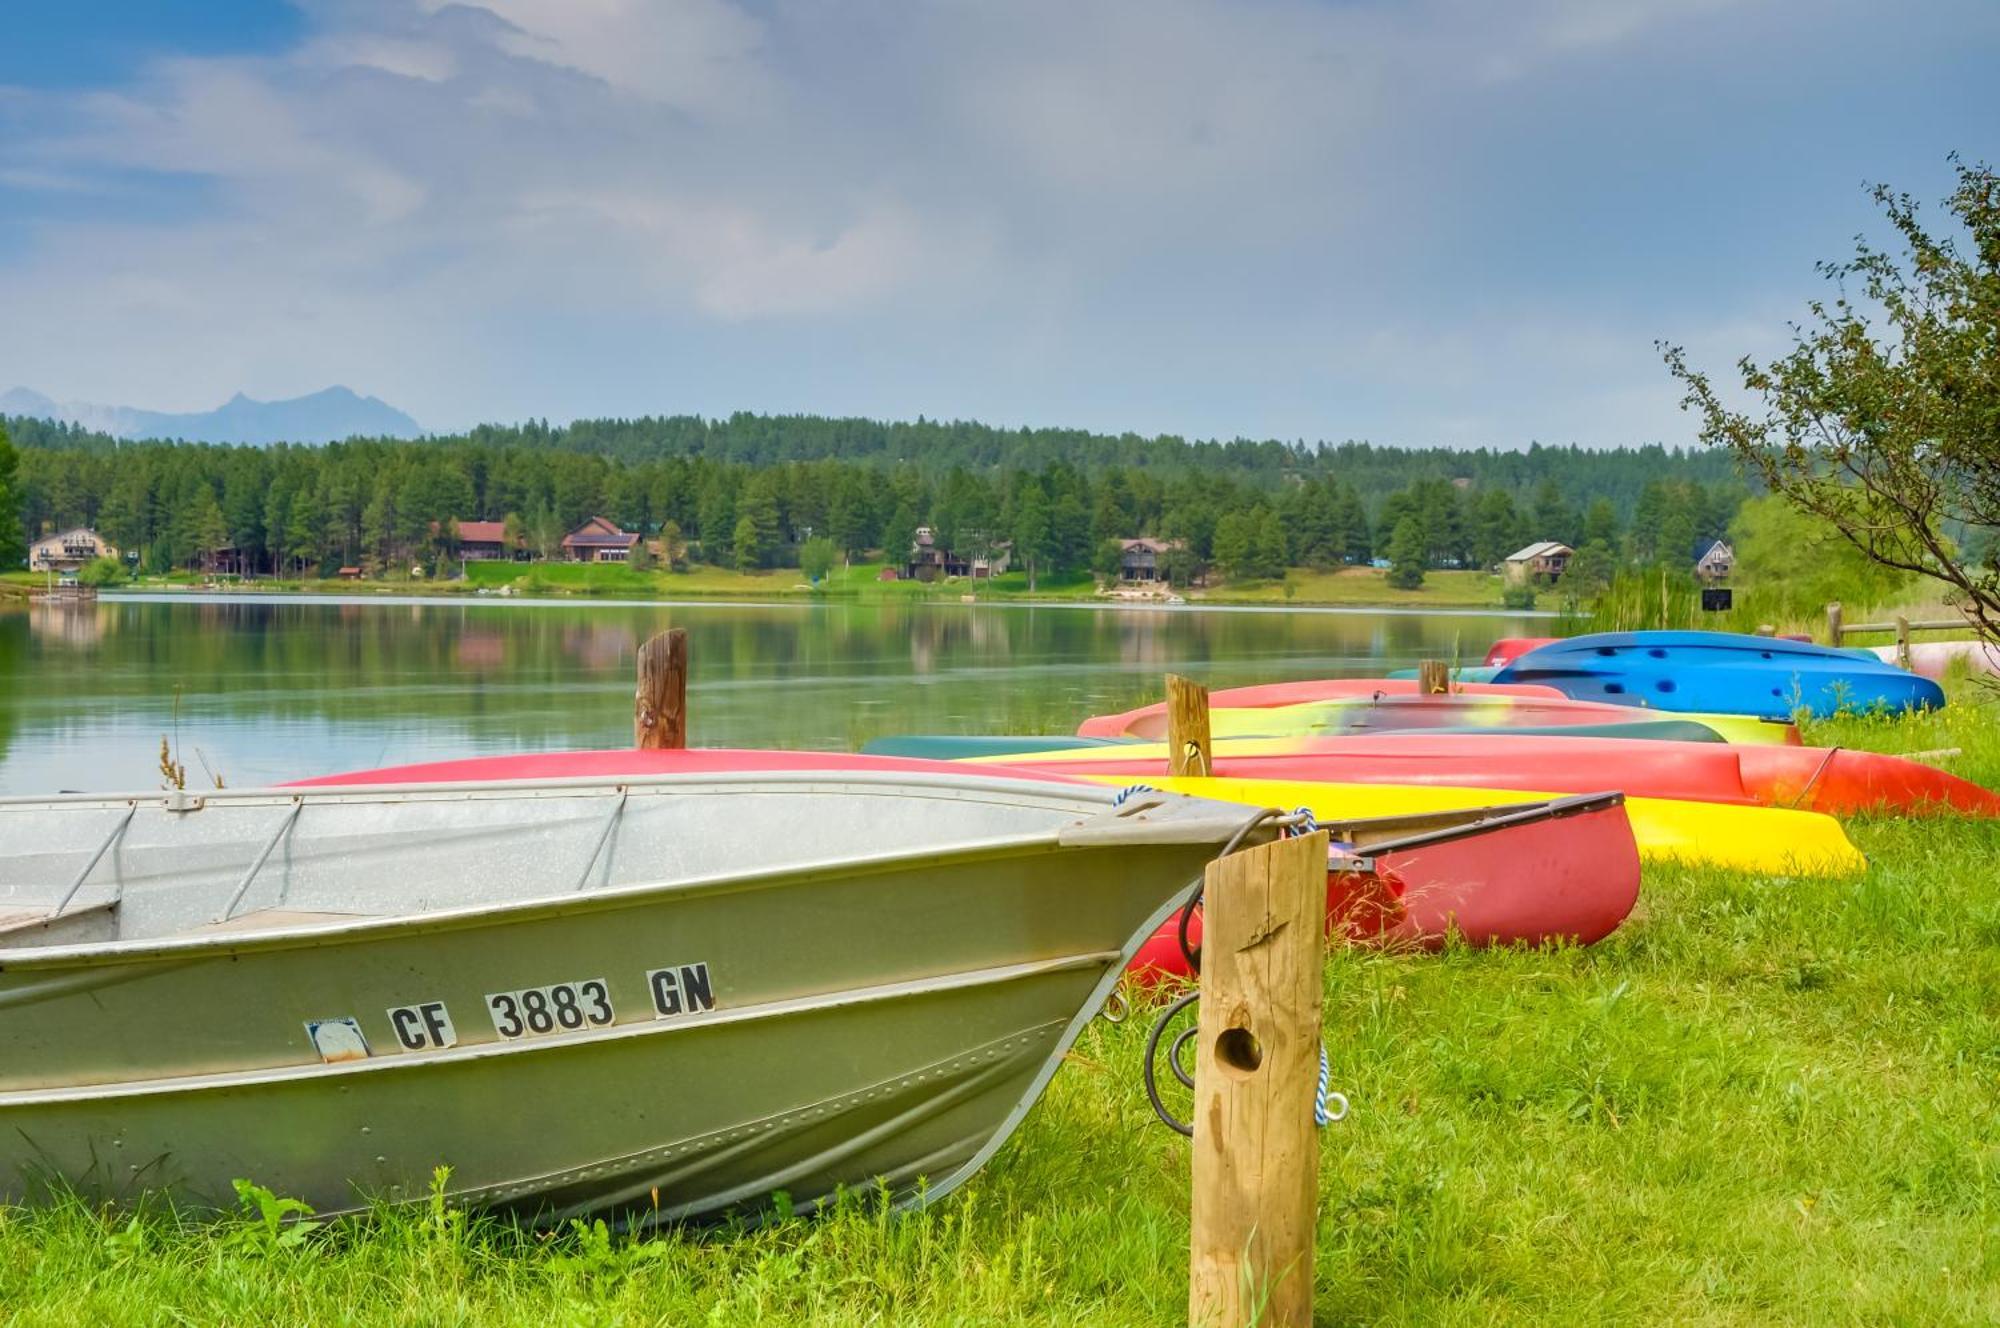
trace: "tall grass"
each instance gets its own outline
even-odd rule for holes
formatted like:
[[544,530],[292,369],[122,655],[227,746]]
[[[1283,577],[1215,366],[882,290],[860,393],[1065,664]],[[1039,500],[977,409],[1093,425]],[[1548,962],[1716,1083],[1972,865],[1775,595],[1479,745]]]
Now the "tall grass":
[[[1354,1113],[1322,1135],[1317,1319],[1325,1323],[1994,1323],[2000,1320],[2000,898],[1993,881],[2000,823],[1874,818],[1850,826],[1875,865],[1862,878],[1836,881],[1667,868],[1648,871],[1638,915],[1600,946],[1414,955],[1339,951],[1325,966],[1324,1040]],[[286,1247],[269,1240],[257,1211],[215,1224],[152,1207],[136,1215],[69,1206],[0,1214],[0,1318],[19,1325],[194,1322],[554,1324],[1178,1324],[1185,1316],[1188,1167],[1186,1142],[1153,1124],[1136,1081],[1145,1021],[1092,1026],[1020,1133],[974,1183],[926,1213],[891,1214],[864,1193],[819,1218],[633,1240],[586,1226],[546,1236],[435,1204],[332,1224]],[[1909,719],[1849,717],[1812,725],[1809,738],[1898,750],[1956,747],[1959,772],[2000,784],[2000,715],[1962,687],[1948,711]]]

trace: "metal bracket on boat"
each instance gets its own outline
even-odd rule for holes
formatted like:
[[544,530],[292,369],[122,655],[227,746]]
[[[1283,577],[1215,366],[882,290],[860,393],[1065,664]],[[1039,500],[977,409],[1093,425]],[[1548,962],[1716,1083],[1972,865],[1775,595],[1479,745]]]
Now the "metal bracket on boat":
[[271,854],[295,824],[304,806],[303,798],[295,797],[292,806],[241,880],[221,915],[214,920],[218,923],[226,922],[233,918],[240,903]]
[[198,795],[191,795],[184,790],[176,789],[167,792],[162,805],[167,812],[181,814],[202,810],[206,804],[206,799]]
[[51,920],[61,916],[71,903],[97,865],[130,824],[137,810],[137,802],[128,804],[126,811],[72,881],[64,894],[46,916]]
[[591,854],[578,878],[575,890],[580,893],[587,887],[590,877],[621,818],[629,799],[629,786],[620,785],[618,789],[618,801],[604,825]]

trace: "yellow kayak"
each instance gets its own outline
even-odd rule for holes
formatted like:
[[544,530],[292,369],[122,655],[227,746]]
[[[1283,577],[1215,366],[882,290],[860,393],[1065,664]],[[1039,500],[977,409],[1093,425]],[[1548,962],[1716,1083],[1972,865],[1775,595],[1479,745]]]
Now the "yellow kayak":
[[[1628,796],[1625,806],[1640,856],[1646,862],[1673,861],[1747,871],[1818,876],[1846,876],[1864,871],[1868,862],[1833,817],[1814,812]],[[1311,808],[1315,816],[1329,821],[1542,801],[1558,795],[1514,790],[1418,785],[1396,785],[1163,776],[1140,781],[1163,790],[1264,806]],[[1135,782],[1130,775],[1088,775],[1095,782],[1121,786]]]

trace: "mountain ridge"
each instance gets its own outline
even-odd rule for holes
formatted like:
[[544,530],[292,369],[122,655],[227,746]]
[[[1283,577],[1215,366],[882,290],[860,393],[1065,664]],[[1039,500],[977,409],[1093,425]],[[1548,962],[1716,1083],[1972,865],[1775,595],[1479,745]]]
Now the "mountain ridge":
[[421,437],[425,431],[411,416],[377,398],[361,395],[340,384],[301,396],[271,401],[257,401],[240,391],[211,411],[182,413],[153,411],[135,407],[87,402],[59,402],[27,387],[16,387],[0,395],[0,415],[27,416],[75,425],[123,439],[160,438],[202,442],[265,445],[281,442],[320,444],[357,436],[405,438]]

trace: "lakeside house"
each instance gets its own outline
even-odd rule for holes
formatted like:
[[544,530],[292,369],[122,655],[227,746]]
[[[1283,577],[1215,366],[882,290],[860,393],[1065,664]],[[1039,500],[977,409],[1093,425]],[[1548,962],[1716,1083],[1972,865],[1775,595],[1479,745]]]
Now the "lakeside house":
[[462,561],[499,561],[511,559],[514,554],[507,541],[504,521],[461,521],[456,522],[458,555]]
[[1696,561],[1695,568],[1698,577],[1707,582],[1718,582],[1728,578],[1733,571],[1734,561],[1733,549],[1724,541],[1716,540],[1711,542]]
[[1527,546],[1504,559],[1502,569],[1506,580],[1513,584],[1524,584],[1537,577],[1553,580],[1559,579],[1575,552],[1570,546],[1554,541],[1542,541]]
[[599,516],[591,518],[561,541],[561,550],[565,560],[579,562],[627,562],[641,537],[638,533],[624,531],[608,519]]
[[100,558],[118,558],[119,551],[92,529],[79,527],[52,534],[36,541],[30,546],[28,567],[31,571],[75,573],[84,565]]
[[1120,540],[1120,578],[1124,582],[1151,583],[1166,580],[1163,563],[1168,553],[1185,547],[1184,541],[1156,539],[1150,536]]
[[903,578],[928,582],[955,577],[985,579],[1006,573],[1011,563],[1012,543],[1003,541],[987,545],[980,545],[977,532],[971,533],[976,547],[984,547],[985,552],[973,553],[950,549],[939,543],[929,526],[918,527],[903,572]]

